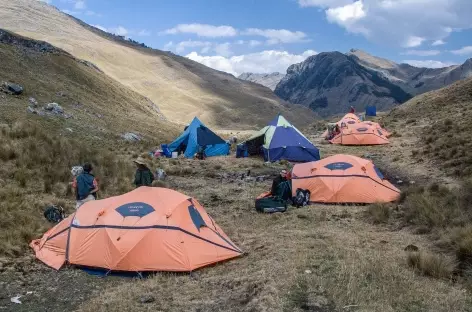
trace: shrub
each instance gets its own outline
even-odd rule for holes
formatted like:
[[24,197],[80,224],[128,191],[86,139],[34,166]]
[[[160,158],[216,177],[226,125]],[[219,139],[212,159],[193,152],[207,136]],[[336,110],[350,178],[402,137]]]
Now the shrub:
[[367,214],[368,216],[374,224],[386,223],[389,221],[390,215],[390,205],[382,203],[375,203],[377,204],[370,205],[367,210]]
[[421,252],[409,252],[407,255],[407,262],[409,266],[417,270],[420,274],[436,278],[442,278],[447,279],[451,278],[456,270],[457,266],[457,262],[453,259],[444,255],[427,253]]

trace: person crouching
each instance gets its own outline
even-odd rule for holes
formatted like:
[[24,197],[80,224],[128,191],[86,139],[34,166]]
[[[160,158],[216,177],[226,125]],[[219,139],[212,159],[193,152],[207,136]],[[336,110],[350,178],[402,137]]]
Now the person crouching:
[[95,200],[97,198],[98,186],[97,180],[91,172],[93,169],[92,165],[88,163],[83,165],[83,172],[74,178],[73,185],[74,190],[75,188],[76,202],[76,210],[85,203],[89,201]]
[[134,183],[136,187],[137,188],[143,186],[152,186],[152,182],[154,181],[154,176],[150,169],[147,167],[146,162],[142,157],[138,157],[134,162],[136,163],[137,168],[136,170]]

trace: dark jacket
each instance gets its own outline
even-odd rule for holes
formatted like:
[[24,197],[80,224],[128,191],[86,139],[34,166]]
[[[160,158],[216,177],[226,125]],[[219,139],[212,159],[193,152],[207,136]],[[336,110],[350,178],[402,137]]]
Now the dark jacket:
[[141,169],[141,168],[136,169],[134,185],[135,183],[136,187],[144,186],[151,186],[153,181],[154,181],[154,176],[150,169],[146,168]]
[[278,175],[273,181],[271,189],[271,194],[275,196],[278,192],[279,185],[287,180],[286,178],[281,176],[282,175]]
[[78,200],[82,200],[88,197],[91,193],[91,191],[95,189],[95,185],[94,184],[95,178],[92,174],[84,172],[85,173],[80,174],[76,179],[76,199]]

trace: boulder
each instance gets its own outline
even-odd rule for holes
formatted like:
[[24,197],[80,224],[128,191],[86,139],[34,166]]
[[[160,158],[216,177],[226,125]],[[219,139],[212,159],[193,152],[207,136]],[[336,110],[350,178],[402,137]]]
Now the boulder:
[[12,83],[8,82],[4,82],[3,87],[6,91],[14,95],[19,95],[23,93],[24,89],[23,87],[17,84]]
[[32,97],[30,97],[29,100],[29,106],[34,107],[32,108],[36,108],[38,105],[38,103],[36,99]]
[[140,139],[142,139],[140,135],[130,132],[123,134],[122,137],[124,139],[127,141],[132,142],[137,142],[142,140]]
[[56,103],[50,103],[45,106],[45,110],[52,112],[56,114],[63,114],[64,112],[63,108],[58,104]]

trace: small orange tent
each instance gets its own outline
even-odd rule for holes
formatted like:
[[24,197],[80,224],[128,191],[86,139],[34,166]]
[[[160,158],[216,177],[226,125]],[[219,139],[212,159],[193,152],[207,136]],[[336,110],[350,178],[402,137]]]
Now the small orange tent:
[[364,122],[360,122],[347,126],[349,127],[342,128],[340,133],[330,140],[331,144],[352,145],[377,145],[388,144],[390,143],[385,133],[374,125]]
[[196,200],[173,190],[162,188],[141,187],[133,191],[123,195],[102,200],[88,202],[82,206],[78,210],[46,233],[41,239],[33,241],[30,245],[34,250],[37,258],[57,270],[66,262],[77,265],[117,271],[191,271],[204,266],[239,256],[242,252],[227,236]]
[[312,162],[300,164],[296,164],[292,170],[292,187],[294,197],[297,189],[305,189],[311,192],[310,201],[322,203],[363,203],[390,202],[395,200],[400,196],[400,191],[383,177],[380,171],[376,168],[372,162],[358,157],[347,155],[335,155],[316,162]]

